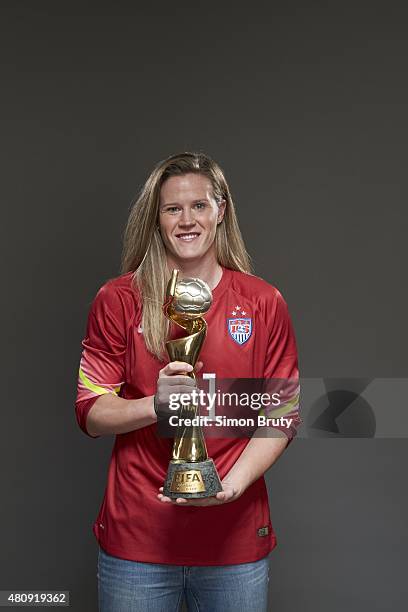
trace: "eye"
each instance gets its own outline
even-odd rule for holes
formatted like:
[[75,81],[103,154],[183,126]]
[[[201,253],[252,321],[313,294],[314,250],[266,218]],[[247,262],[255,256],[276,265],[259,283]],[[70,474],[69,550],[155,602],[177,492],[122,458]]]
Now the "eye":
[[202,210],[206,207],[206,203],[204,202],[197,202],[195,205],[195,206],[198,210]]
[[172,214],[178,214],[176,213],[180,210],[178,206],[166,206],[168,207],[165,207],[161,210],[165,213]]

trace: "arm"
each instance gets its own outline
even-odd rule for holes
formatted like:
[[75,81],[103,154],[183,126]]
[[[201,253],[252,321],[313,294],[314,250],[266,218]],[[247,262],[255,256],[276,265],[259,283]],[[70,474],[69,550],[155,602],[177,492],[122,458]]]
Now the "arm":
[[256,433],[251,439],[238,459],[224,479],[223,484],[228,482],[229,488],[233,490],[229,492],[231,496],[226,499],[222,495],[223,501],[231,501],[241,495],[248,487],[265,473],[278,459],[288,445],[288,438],[284,433],[278,430],[273,430],[270,437],[256,437]]
[[296,429],[300,422],[299,411],[299,397],[297,349],[293,330],[286,303],[278,291],[273,310],[273,323],[270,334],[264,369],[264,378],[267,386],[272,391],[283,388],[283,403],[279,408],[267,410],[267,417],[282,416],[292,420],[290,426],[258,428],[238,459],[224,479],[234,493],[227,500],[231,501],[243,493],[247,488],[267,471],[277,460],[296,435]]
[[158,420],[154,408],[153,395],[139,399],[128,400],[118,397],[111,393],[100,395],[89,411],[86,420],[86,429],[90,436],[95,437],[108,434],[120,434],[135,430],[152,424]]
[[[157,494],[160,501],[180,505],[189,505],[202,506],[217,505],[233,501],[241,496],[247,488],[267,471],[275,462],[283,452],[288,444],[288,438],[284,433],[278,430],[273,430],[272,437],[253,437],[229,472],[222,481],[223,491],[219,492],[215,497],[191,500],[181,498],[177,498],[175,502],[161,493]],[[160,491],[164,490],[161,486]]]
[[[76,403],[76,415],[79,426],[88,436],[97,437],[103,433],[115,433],[124,432],[136,415],[133,415],[135,406],[130,406],[129,402],[117,396],[125,380],[125,364],[127,328],[133,317],[133,309],[128,297],[110,283],[106,283],[98,292],[93,302],[89,313],[85,338],[82,343],[83,349],[80,362]],[[146,406],[143,415],[147,415]]]
[[[150,425],[158,420],[154,405],[154,395],[138,399],[129,400],[118,397],[112,393],[100,395],[89,410],[86,421],[86,431],[93,437],[105,434],[123,434]],[[192,370],[192,366],[183,362],[171,362],[159,371],[156,398],[161,410],[166,406],[168,411],[170,393],[188,393],[195,385],[194,381],[184,373]],[[196,371],[200,370],[203,362],[197,362]]]
[[[87,327],[80,364],[76,404],[76,413],[78,424],[87,436],[96,437],[106,434],[122,434],[148,426],[157,421],[157,415],[161,415],[164,406],[168,408],[170,393],[189,393],[195,385],[194,380],[185,374],[192,369],[192,365],[181,362],[171,362],[160,370],[156,388],[156,408],[154,404],[154,394],[138,399],[125,399],[118,396],[121,387],[126,381],[126,359],[128,327],[134,323],[134,306],[128,294],[123,294],[108,282],[99,291],[93,302],[88,318]],[[200,361],[196,366],[196,372],[203,366]]]
[[223,490],[214,497],[199,499],[189,500],[182,498],[178,498],[174,501],[162,494],[163,488],[161,486],[158,496],[161,502],[183,505],[205,506],[216,505],[233,501],[241,496],[247,488],[267,471],[275,462],[283,452],[288,443],[288,439],[284,433],[275,431],[272,438],[261,438],[253,437],[229,472],[222,481]]

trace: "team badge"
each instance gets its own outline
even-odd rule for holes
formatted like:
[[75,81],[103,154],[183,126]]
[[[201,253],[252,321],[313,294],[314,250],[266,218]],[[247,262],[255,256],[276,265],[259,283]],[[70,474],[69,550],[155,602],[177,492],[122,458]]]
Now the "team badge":
[[247,314],[240,306],[236,306],[232,312],[232,316],[241,315],[236,318],[228,318],[228,329],[229,333],[233,339],[237,344],[242,345],[249,339],[252,333],[252,319],[243,315]]

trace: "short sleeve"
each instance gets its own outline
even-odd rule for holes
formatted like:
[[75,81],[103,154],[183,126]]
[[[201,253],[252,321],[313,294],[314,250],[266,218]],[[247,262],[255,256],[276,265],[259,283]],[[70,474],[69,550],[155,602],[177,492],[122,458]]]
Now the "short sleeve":
[[286,302],[280,292],[276,291],[275,301],[268,314],[270,318],[270,331],[264,369],[264,376],[266,387],[270,386],[270,391],[276,391],[279,386],[280,398],[279,406],[267,409],[268,417],[284,417],[286,420],[284,425],[275,427],[285,433],[290,443],[296,434],[301,421],[299,413],[299,402],[300,392],[297,347],[293,327]]
[[100,395],[108,393],[118,393],[125,377],[126,336],[125,307],[119,292],[114,286],[108,284],[100,289],[93,302],[88,317],[85,337],[82,343],[83,349],[80,362],[77,391],[76,407],[76,415],[79,426],[86,434],[90,435],[86,428],[86,419],[91,408]]

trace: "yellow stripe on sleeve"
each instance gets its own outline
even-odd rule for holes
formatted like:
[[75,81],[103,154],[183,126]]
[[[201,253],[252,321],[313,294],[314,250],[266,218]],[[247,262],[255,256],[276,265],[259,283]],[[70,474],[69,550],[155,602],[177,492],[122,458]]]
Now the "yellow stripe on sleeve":
[[[298,393],[292,399],[284,403],[280,408],[268,407],[266,409],[270,412],[270,416],[274,418],[279,418],[277,417],[283,416],[291,412],[299,403],[300,393]],[[259,411],[259,415],[265,415],[265,407]]]
[[101,387],[93,383],[84,373],[80,367],[79,369],[79,376],[84,385],[90,390],[96,394],[99,395],[110,393],[114,393],[116,395],[120,390],[120,386],[115,387],[113,392],[103,387]]

